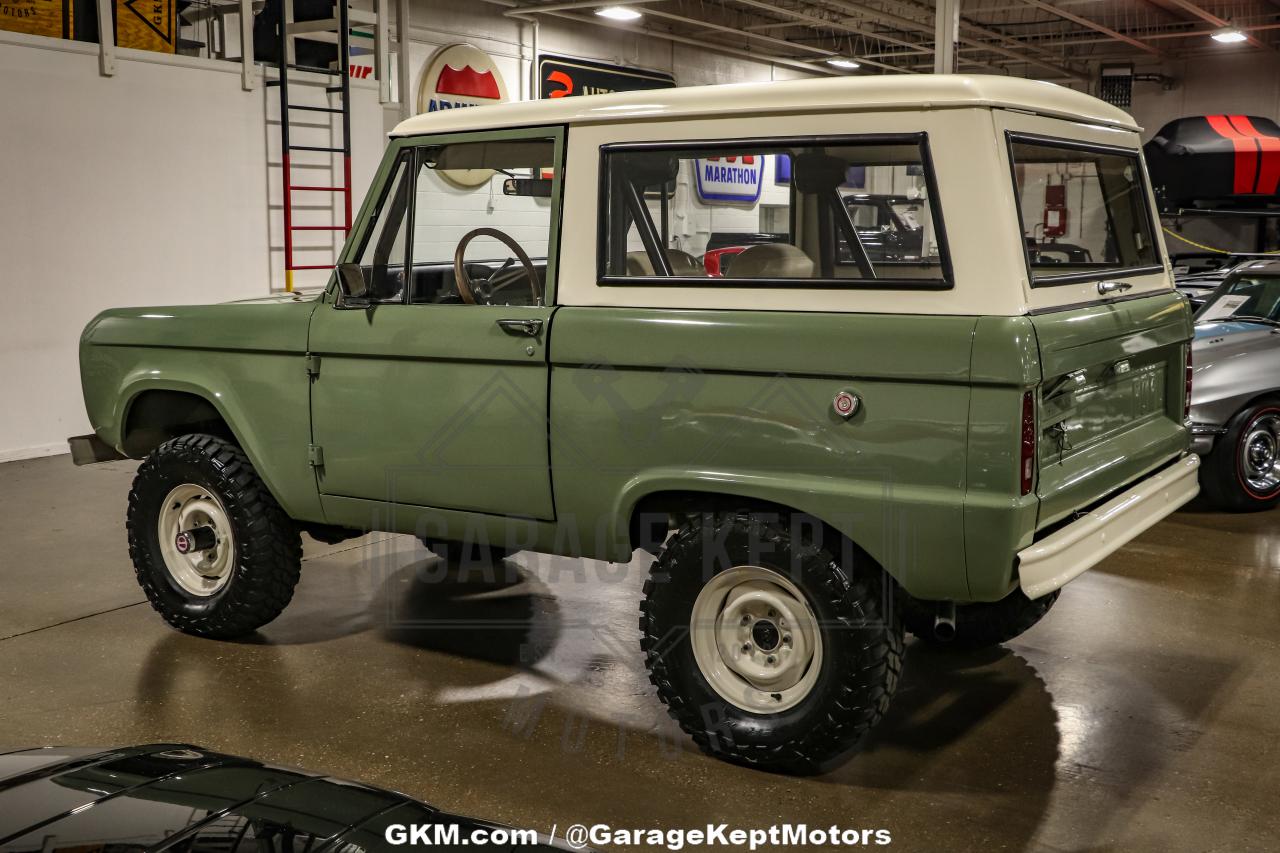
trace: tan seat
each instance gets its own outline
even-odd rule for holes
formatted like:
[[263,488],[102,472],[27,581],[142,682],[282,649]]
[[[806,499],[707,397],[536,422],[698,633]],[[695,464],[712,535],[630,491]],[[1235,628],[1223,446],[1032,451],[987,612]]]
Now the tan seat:
[[[668,260],[671,265],[673,275],[685,277],[693,276],[702,277],[706,276],[705,268],[691,255],[680,250],[668,249],[667,254]],[[652,276],[656,275],[647,253],[643,251],[629,252],[626,257],[626,272],[628,276]]]
[[760,279],[765,278],[792,279],[806,279],[814,277],[815,264],[801,248],[785,243],[770,243],[751,246],[733,258],[729,273],[730,278]]

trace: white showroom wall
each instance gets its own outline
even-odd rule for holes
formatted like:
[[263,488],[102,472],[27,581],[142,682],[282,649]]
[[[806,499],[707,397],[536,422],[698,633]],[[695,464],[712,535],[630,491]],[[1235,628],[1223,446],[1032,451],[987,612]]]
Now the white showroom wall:
[[[6,309],[0,324],[0,461],[66,451],[65,437],[89,431],[80,395],[76,345],[81,328],[100,310],[114,306],[203,303],[264,295],[283,286],[279,184],[276,89],[242,90],[237,63],[163,57],[122,49],[115,77],[99,76],[96,46],[0,32],[0,117],[0,256],[5,262]],[[715,54],[641,35],[550,19],[539,28],[540,50],[671,71],[684,85],[797,77],[803,72]],[[489,3],[415,0],[410,9],[414,95],[423,64],[439,46],[466,40],[494,55],[515,99],[527,98],[534,27],[502,15],[503,8]],[[380,107],[372,80],[354,84],[353,181],[358,206],[399,112]],[[298,263],[322,263],[333,258],[322,237],[306,241],[322,247],[299,255]],[[303,223],[333,222],[328,209],[300,213]],[[301,287],[322,285],[324,273],[297,274]],[[328,132],[315,129],[314,145]]]
[[[82,327],[100,310],[114,306],[214,302],[267,294],[274,273],[269,244],[279,244],[279,223],[272,223],[267,199],[279,196],[279,174],[267,165],[276,131],[268,128],[267,115],[276,115],[275,89],[242,90],[238,65],[181,58],[160,62],[153,56],[122,50],[115,77],[99,76],[97,47],[0,32],[0,77],[6,81],[0,105],[0,256],[4,261],[5,308],[0,323],[0,461],[66,451],[65,437],[89,431],[79,391],[77,340]],[[363,106],[365,132],[352,135],[360,153],[357,186],[365,186],[384,143],[376,90],[367,84],[353,100]]]

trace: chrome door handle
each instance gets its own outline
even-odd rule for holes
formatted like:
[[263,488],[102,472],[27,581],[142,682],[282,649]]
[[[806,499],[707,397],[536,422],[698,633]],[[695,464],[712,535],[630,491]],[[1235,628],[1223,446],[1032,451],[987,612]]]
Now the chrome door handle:
[[498,319],[496,324],[505,332],[509,334],[536,337],[540,336],[543,326],[543,319]]
[[1097,284],[1097,292],[1101,295],[1107,295],[1115,293],[1121,293],[1132,289],[1133,285],[1127,282],[1115,281],[1102,281]]

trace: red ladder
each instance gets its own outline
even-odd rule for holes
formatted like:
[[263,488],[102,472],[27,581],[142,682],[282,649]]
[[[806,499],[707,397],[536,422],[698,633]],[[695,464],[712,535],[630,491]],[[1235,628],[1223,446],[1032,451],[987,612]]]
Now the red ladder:
[[[338,69],[314,67],[289,63],[288,38],[306,36],[304,32],[292,33],[283,6],[279,31],[280,47],[279,76],[277,80],[266,82],[267,86],[276,85],[280,90],[280,114],[283,190],[285,291],[294,291],[293,276],[294,270],[331,269],[334,264],[296,264],[294,256],[294,232],[307,231],[349,232],[352,226],[352,198],[350,128],[350,60],[348,0],[337,0],[338,56]],[[290,111],[303,111],[340,114],[342,122],[342,147],[293,145],[290,136]],[[343,158],[343,183],[338,186],[316,185],[295,185],[292,180],[291,155],[293,151],[341,153]],[[313,192],[340,193],[344,196],[344,225],[295,225],[293,221],[293,192]],[[292,70],[336,76],[340,81],[337,85],[325,87],[326,93],[341,95],[341,107],[293,104],[289,101],[288,72]]]

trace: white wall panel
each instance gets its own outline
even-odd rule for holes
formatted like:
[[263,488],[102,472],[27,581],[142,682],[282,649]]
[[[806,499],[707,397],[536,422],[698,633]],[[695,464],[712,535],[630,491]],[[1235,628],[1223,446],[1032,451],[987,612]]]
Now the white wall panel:
[[[278,128],[266,120],[278,110],[276,89],[241,90],[238,64],[191,60],[167,63],[121,50],[115,77],[98,76],[96,47],[0,33],[0,76],[6,81],[0,103],[0,255],[5,264],[3,287],[7,306],[0,323],[0,460],[65,451],[65,437],[89,431],[79,388],[77,341],[84,324],[102,309],[115,306],[217,302],[266,294],[283,281],[280,230],[278,152]],[[355,92],[356,128],[355,203],[359,205],[385,143],[376,92],[369,84]]]

